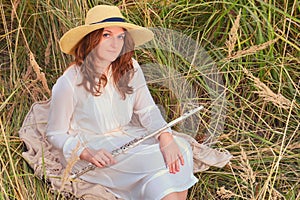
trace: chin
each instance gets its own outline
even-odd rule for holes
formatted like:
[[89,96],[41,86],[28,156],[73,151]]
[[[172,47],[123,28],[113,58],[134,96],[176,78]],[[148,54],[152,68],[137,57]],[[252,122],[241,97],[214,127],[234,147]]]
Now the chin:
[[104,55],[106,56],[101,56],[100,59],[106,62],[114,62],[118,57],[119,59],[119,55]]
[[110,62],[113,62],[119,58],[119,56],[115,57],[114,57],[110,59],[109,58]]

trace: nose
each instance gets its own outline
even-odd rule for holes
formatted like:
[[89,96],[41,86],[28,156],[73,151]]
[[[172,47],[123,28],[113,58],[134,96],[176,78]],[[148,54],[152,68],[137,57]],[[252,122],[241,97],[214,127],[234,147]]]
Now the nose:
[[116,37],[112,37],[110,43],[111,47],[116,48],[117,46],[117,42],[118,42]]

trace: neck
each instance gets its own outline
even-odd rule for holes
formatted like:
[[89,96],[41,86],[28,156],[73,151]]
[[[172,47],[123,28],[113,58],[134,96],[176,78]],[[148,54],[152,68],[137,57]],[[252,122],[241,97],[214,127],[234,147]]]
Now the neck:
[[98,60],[94,63],[96,71],[99,73],[106,74],[106,73],[108,70],[111,64],[111,62],[102,60]]

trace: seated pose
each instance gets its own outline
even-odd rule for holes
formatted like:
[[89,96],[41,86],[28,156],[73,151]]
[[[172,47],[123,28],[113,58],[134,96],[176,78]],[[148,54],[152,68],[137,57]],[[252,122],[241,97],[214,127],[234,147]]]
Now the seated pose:
[[57,81],[53,88],[46,134],[52,145],[61,150],[66,160],[70,159],[74,153],[80,158],[72,168],[73,172],[80,171],[90,163],[96,166],[95,170],[88,171],[79,177],[83,180],[104,186],[118,198],[135,200],[186,199],[188,189],[194,185],[198,180],[193,174],[193,156],[190,144],[184,139],[173,135],[170,128],[163,131],[155,137],[147,140],[136,147],[121,155],[113,157],[111,151],[134,139],[145,134],[149,134],[162,127],[166,124],[148,89],[143,73],[137,61],[132,58],[135,47],[150,41],[153,37],[153,33],[148,29],[126,22],[118,7],[99,5],[89,10],[86,17],[85,24],[72,29],[65,33],[60,41],[60,47],[63,52],[74,56],[75,60]]

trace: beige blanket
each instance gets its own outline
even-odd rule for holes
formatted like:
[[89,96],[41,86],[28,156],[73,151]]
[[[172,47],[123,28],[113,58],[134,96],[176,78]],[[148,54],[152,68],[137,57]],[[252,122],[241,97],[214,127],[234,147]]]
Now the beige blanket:
[[[27,148],[27,151],[22,153],[24,158],[34,170],[36,176],[42,179],[46,179],[51,186],[51,190],[60,192],[66,196],[70,194],[83,199],[97,199],[110,200],[117,199],[114,195],[110,193],[101,185],[89,183],[79,179],[73,180],[73,181],[69,179],[65,180],[63,178],[66,171],[64,167],[65,160],[61,152],[53,147],[47,140],[45,133],[49,108],[49,104],[50,100],[47,101],[34,103],[31,108],[24,121],[19,133],[20,138],[22,139]],[[191,145],[193,149],[194,169],[194,173],[207,170],[211,166],[220,167],[224,167],[232,157],[232,155],[226,151],[222,152],[199,143],[193,138],[185,134],[174,132],[177,136],[185,138]]]

